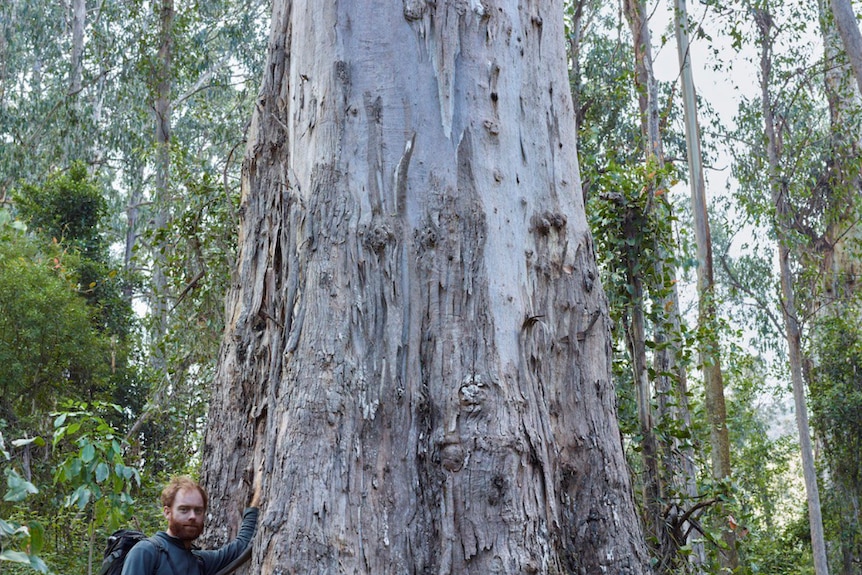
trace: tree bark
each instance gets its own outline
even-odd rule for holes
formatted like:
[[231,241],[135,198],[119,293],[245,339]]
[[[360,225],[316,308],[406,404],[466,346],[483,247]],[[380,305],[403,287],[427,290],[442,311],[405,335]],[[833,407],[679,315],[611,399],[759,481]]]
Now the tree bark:
[[824,43],[824,78],[827,100],[829,104],[832,160],[829,164],[829,173],[825,174],[829,192],[830,212],[833,216],[827,223],[824,259],[822,266],[824,279],[822,303],[827,313],[845,313],[844,305],[855,290],[855,268],[858,264],[857,247],[860,241],[860,230],[856,224],[855,199],[860,188],[860,175],[855,160],[859,156],[862,100],[858,86],[845,52],[835,19],[829,9],[829,0],[820,0],[819,4],[821,27]]
[[854,14],[850,0],[830,0],[833,15],[845,48],[846,52],[855,75],[856,81],[860,91],[862,93],[862,34],[859,29],[855,14]]
[[166,335],[168,326],[167,277],[166,273],[168,244],[162,231],[167,227],[170,196],[171,150],[172,76],[174,0],[162,0],[160,7],[159,49],[157,55],[154,80],[155,86],[154,116],[155,126],[155,187],[152,219],[150,224],[154,239],[151,249],[152,268],[150,304],[153,318],[150,336],[152,342],[151,363],[157,374],[161,375],[163,383],[167,384],[167,362],[162,344]]
[[71,62],[69,89],[69,94],[75,96],[82,90],[84,38],[86,16],[86,0],[72,0],[72,39]]
[[[730,445],[728,429],[717,319],[717,311],[714,298],[715,285],[713,270],[713,259],[697,109],[696,92],[691,64],[688,31],[689,22],[685,0],[676,0],[674,7],[675,28],[683,101],[687,156],[691,194],[691,202],[697,252],[697,262],[698,322],[702,339],[700,345],[700,361],[703,373],[705,392],[705,406],[709,423],[711,451],[712,475],[715,480],[722,481],[731,477]],[[720,553],[722,566],[731,571],[737,568],[738,562],[734,532],[725,525],[722,530],[722,536],[727,548]]]
[[[264,504],[250,568],[262,573],[647,573],[648,568],[615,418],[606,300],[600,287],[582,203],[565,60],[562,10],[559,2],[407,0],[371,10],[355,2],[274,1],[267,70],[252,123],[243,173],[240,249],[205,441],[203,480],[213,495],[214,526],[233,524],[248,492],[248,469],[263,469]],[[229,535],[212,531],[210,541]]]
[[781,299],[786,335],[797,426],[799,435],[803,474],[806,490],[813,557],[816,575],[828,575],[828,570],[817,476],[808,420],[806,398],[802,370],[801,329],[797,314],[794,286],[790,258],[790,240],[785,230],[791,217],[787,197],[790,191],[780,178],[780,155],[776,125],[772,111],[775,106],[770,93],[772,43],[771,18],[766,12],[758,12],[755,17],[761,37],[761,100],[767,149],[770,190],[776,212],[774,226],[776,235],[781,289]]

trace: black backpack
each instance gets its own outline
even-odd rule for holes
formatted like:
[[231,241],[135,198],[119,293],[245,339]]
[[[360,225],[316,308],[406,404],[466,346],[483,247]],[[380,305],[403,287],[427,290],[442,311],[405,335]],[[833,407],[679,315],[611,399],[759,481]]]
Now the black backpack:
[[149,538],[143,533],[139,531],[124,529],[120,529],[111,534],[108,538],[103,560],[98,575],[121,575],[124,561],[129,551],[139,542],[148,539],[161,551],[162,547],[162,543],[155,538]]

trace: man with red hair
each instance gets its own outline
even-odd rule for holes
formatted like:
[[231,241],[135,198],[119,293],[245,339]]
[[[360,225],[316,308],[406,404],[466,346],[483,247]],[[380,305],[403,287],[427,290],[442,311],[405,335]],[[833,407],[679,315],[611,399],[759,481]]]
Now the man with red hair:
[[259,485],[255,486],[250,505],[244,512],[238,535],[233,541],[216,550],[201,550],[194,547],[193,543],[201,534],[209,497],[204,488],[189,477],[182,476],[173,478],[162,491],[161,501],[168,526],[166,531],[161,531],[134,546],[126,556],[121,575],[214,575],[241,556],[249,546],[257,526],[259,491]]

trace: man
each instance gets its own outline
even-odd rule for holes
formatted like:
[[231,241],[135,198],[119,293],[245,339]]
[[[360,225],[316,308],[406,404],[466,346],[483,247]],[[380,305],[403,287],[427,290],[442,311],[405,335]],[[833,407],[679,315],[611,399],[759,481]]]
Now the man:
[[121,575],[214,575],[241,555],[250,544],[257,526],[259,491],[259,485],[255,486],[250,506],[244,512],[241,526],[235,540],[216,550],[199,550],[193,548],[193,541],[201,534],[208,501],[207,492],[197,483],[188,477],[174,477],[162,491],[161,500],[164,515],[168,523],[167,530],[156,533],[152,538],[140,542],[131,549],[125,559]]

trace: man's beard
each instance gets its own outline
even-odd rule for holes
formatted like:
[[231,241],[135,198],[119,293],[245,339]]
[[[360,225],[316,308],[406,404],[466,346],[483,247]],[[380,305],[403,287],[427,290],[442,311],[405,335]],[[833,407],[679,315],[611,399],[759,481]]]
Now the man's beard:
[[202,523],[183,523],[171,521],[170,528],[171,533],[179,539],[185,541],[192,541],[199,537],[202,531]]

